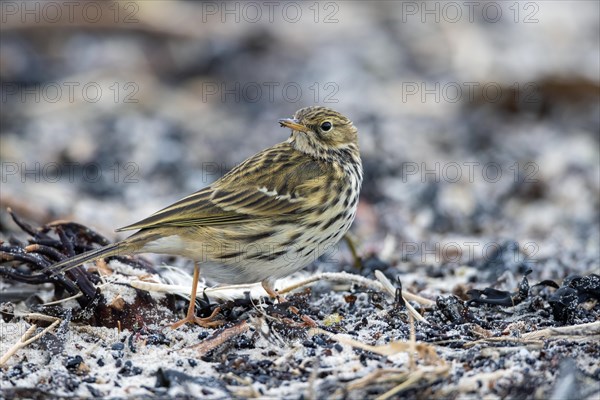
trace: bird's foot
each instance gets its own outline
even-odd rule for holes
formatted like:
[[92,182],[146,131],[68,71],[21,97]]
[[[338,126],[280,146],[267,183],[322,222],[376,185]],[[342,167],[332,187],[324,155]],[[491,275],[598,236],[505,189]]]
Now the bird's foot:
[[218,327],[224,324],[224,320],[215,320],[216,315],[217,316],[221,309],[220,307],[216,307],[213,311],[209,317],[202,318],[195,316],[193,308],[192,307],[192,312],[190,315],[189,309],[187,316],[171,325],[171,329],[176,329],[187,323],[196,324],[206,328],[213,328]]
[[278,292],[274,290],[271,283],[267,281],[264,281],[261,283],[264,289],[270,297],[277,300],[279,304],[284,303],[288,302],[287,301],[287,300],[284,296],[279,294]]
[[203,318],[197,317],[195,314],[195,307],[197,287],[199,279],[199,267],[197,262],[194,267],[194,271],[192,283],[192,288],[189,305],[186,317],[183,319],[178,321],[171,325],[171,329],[176,329],[187,323],[197,324],[203,327],[210,328],[217,327],[223,325],[225,321],[219,320],[213,320],[221,310],[220,306],[215,308],[209,317]]

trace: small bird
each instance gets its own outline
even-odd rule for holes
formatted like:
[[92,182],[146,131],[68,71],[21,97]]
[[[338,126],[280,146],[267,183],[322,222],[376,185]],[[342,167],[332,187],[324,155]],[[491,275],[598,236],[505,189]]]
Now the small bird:
[[90,261],[112,256],[140,253],[154,253],[184,256],[195,261],[191,303],[187,317],[173,325],[177,327],[186,322],[203,322],[194,313],[195,296],[200,264],[205,277],[218,283],[237,284],[261,282],[264,289],[273,298],[279,297],[273,288],[274,281],[298,271],[319,257],[339,241],[348,230],[355,217],[363,175],[356,128],[350,120],[333,109],[322,107],[307,107],[297,110],[292,119],[279,119],[279,124],[292,130],[289,139],[264,150],[247,159],[212,184],[136,223],[121,228],[116,231],[139,230],[122,241],[62,261],[48,268],[45,272],[60,273]]

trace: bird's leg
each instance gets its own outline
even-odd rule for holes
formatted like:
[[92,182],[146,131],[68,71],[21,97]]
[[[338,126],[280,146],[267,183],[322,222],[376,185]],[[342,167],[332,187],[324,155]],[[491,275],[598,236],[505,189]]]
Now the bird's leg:
[[220,321],[215,321],[213,320],[220,310],[220,306],[216,308],[209,317],[205,318],[196,317],[195,312],[196,297],[197,293],[197,289],[199,278],[199,266],[197,261],[194,266],[194,271],[193,275],[192,288],[190,302],[187,313],[186,317],[183,319],[178,321],[171,325],[171,329],[176,329],[185,324],[186,323],[195,323],[201,326],[206,327],[215,327],[220,325],[223,323]]
[[354,238],[352,237],[350,233],[346,233],[343,238],[346,242],[351,252],[354,263],[354,267],[359,270],[363,269],[362,268],[362,262],[361,258],[358,254],[356,247]]
[[287,301],[284,297],[276,292],[273,287],[271,281],[267,279],[261,282],[262,286],[269,296],[270,297],[279,301],[279,303],[283,303]]

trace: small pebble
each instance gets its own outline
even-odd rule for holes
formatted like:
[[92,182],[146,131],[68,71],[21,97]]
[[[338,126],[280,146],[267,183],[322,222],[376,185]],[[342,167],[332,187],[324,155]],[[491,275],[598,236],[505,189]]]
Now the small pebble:
[[113,350],[123,350],[125,346],[124,347],[124,343],[118,342],[116,343],[114,343],[111,348]]

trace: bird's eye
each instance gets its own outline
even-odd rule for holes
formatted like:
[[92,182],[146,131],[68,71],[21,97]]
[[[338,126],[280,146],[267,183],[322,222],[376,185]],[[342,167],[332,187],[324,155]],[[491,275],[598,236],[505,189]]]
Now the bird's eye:
[[320,126],[321,129],[326,132],[330,130],[332,127],[332,123],[328,121],[324,121]]

